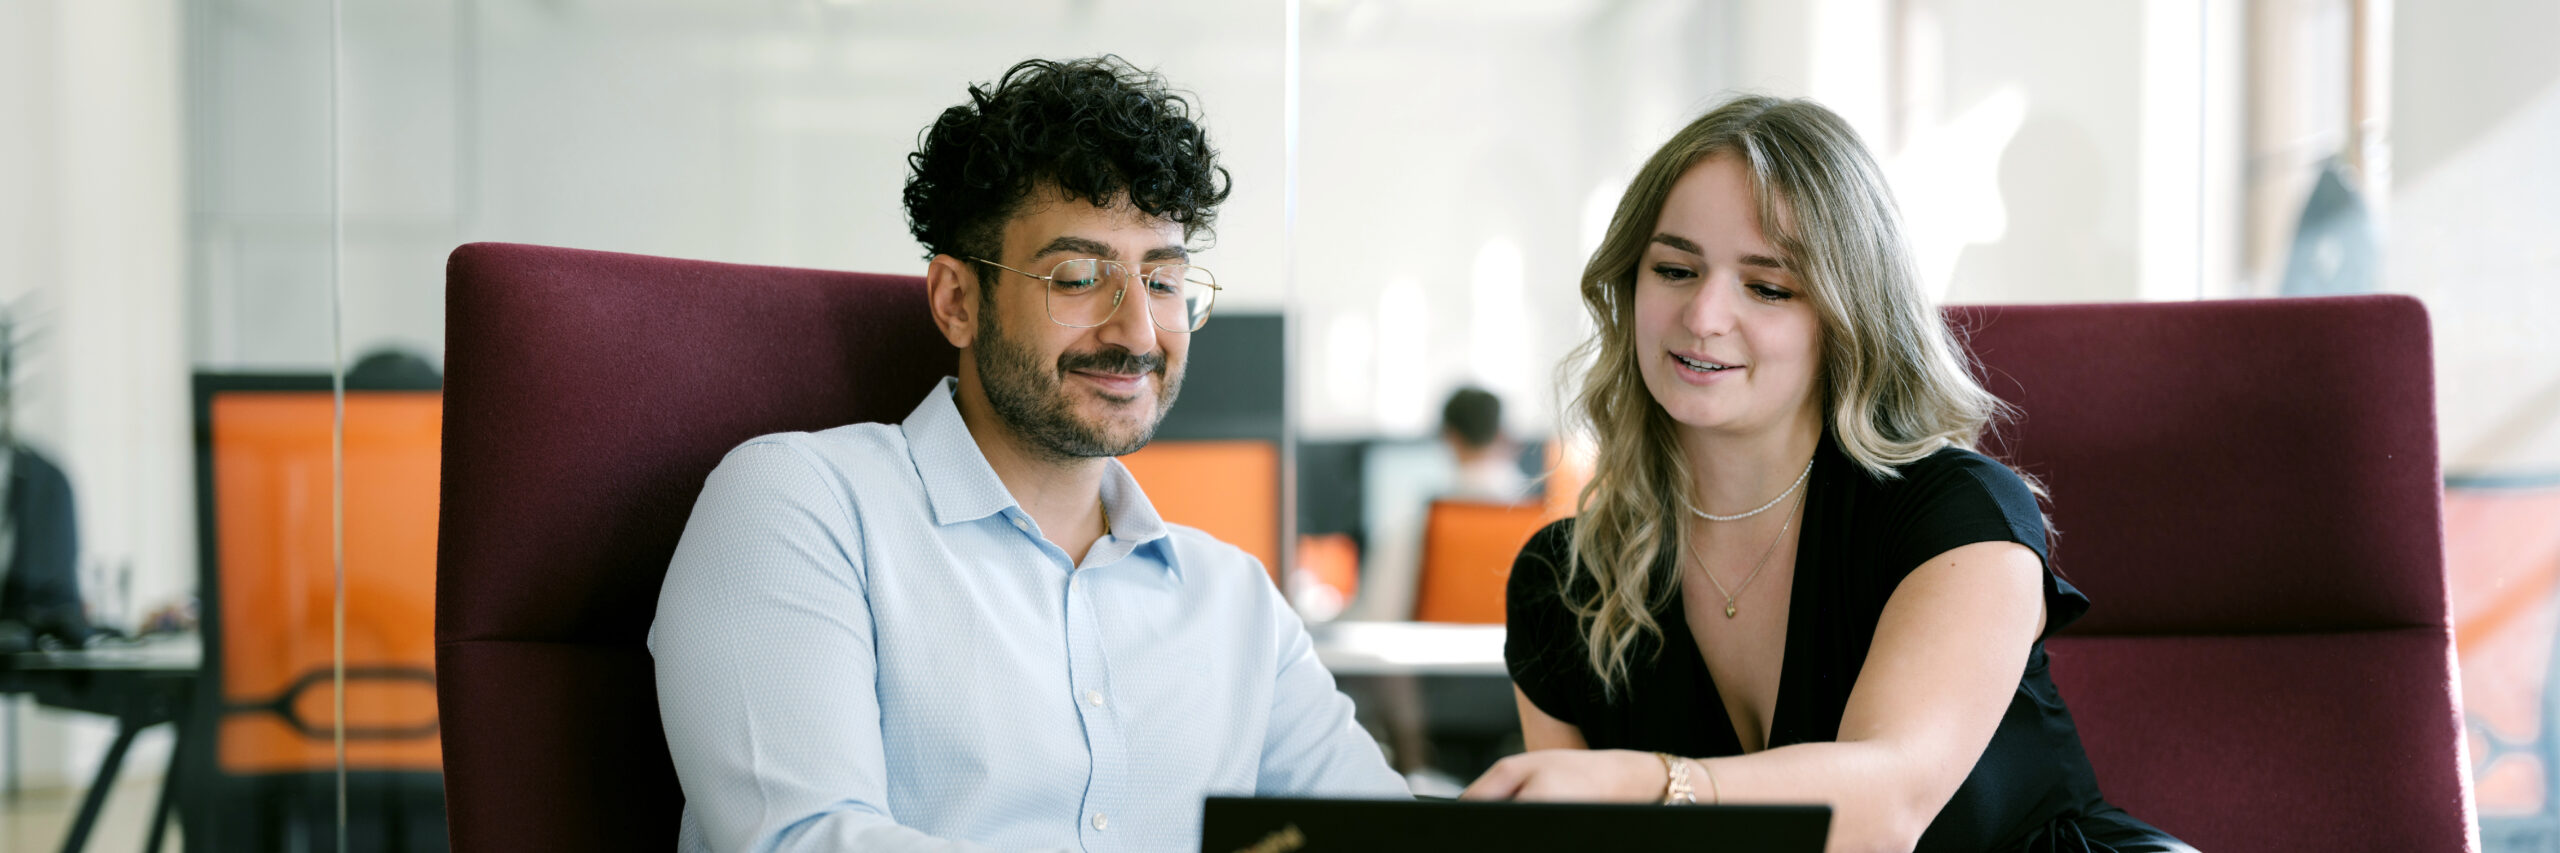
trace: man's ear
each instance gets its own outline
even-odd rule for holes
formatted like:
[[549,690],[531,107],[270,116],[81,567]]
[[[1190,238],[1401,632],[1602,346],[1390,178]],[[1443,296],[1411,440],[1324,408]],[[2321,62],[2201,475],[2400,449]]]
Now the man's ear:
[[954,347],[966,349],[973,344],[980,318],[978,290],[980,283],[967,262],[948,254],[937,254],[931,259],[925,274],[930,312],[937,326]]

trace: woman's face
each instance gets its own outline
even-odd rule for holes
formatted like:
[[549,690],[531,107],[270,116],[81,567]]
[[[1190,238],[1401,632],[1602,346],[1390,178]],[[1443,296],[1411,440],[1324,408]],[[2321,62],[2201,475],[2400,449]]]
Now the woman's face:
[[1684,427],[1718,435],[1751,436],[1801,423],[1820,424],[1816,396],[1821,328],[1805,285],[1759,228],[1749,175],[1737,156],[1715,155],[1690,168],[1674,184],[1642,256],[1634,285],[1634,324],[1640,372],[1655,401]]

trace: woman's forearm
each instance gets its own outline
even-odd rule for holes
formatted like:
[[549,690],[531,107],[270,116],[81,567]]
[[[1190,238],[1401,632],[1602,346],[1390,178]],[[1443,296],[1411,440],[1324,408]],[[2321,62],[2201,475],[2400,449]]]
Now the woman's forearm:
[[[1884,742],[1806,742],[1741,756],[1693,760],[1692,782],[1698,801],[1731,804],[1827,804],[1833,809],[1830,851],[1910,850],[1954,791],[1934,781],[1950,776],[1918,765],[1923,759]],[[1961,783],[1962,771],[1951,775]]]

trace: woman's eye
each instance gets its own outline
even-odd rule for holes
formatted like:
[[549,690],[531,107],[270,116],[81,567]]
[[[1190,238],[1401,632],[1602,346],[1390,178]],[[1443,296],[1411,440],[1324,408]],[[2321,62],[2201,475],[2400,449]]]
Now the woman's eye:
[[1763,283],[1752,283],[1747,286],[1757,297],[1771,301],[1782,301],[1792,297],[1792,293],[1780,287]]
[[1651,270],[1658,276],[1667,280],[1680,280],[1693,277],[1694,272],[1684,267],[1667,264],[1658,264]]

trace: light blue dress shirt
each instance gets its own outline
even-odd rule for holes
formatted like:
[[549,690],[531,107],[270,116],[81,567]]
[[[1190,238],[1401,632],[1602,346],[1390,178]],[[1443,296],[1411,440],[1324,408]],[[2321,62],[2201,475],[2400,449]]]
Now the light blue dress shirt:
[[1100,491],[1112,528],[1075,566],[1015,502],[972,441],[946,379],[901,425],[867,424],[757,438],[731,451],[708,479],[670,565],[650,637],[664,727],[686,800],[679,845],[683,851],[811,851],[975,849],[1196,850],[1205,795],[1404,797],[1408,793],[1314,654],[1309,636],[1254,558],[1195,529],[1163,522],[1124,467],[1111,460]]

